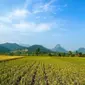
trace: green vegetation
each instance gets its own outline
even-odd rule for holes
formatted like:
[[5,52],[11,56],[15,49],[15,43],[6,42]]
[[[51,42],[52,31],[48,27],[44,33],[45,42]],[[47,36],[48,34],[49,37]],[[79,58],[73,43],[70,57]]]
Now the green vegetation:
[[85,48],[81,48],[77,50],[72,52],[73,51],[68,51],[63,48],[60,44],[56,45],[53,49],[49,49],[41,45],[33,45],[28,47],[24,47],[15,43],[3,43],[5,44],[0,44],[0,55],[4,54],[4,55],[19,56],[37,56],[35,55],[40,56],[51,56],[62,57],[60,56],[67,57],[77,57],[75,56],[81,57],[85,57]]
[[2,46],[0,46],[0,54],[6,54],[6,53],[11,51],[7,48]]
[[23,49],[26,48],[15,43],[3,43],[5,44],[0,44],[2,46],[7,48],[11,51],[19,49]]
[[52,57],[46,56],[48,57],[44,56],[43,57],[41,56],[30,56],[26,57],[19,59],[7,61],[4,61],[0,62],[0,85],[85,85],[85,58],[77,57]]

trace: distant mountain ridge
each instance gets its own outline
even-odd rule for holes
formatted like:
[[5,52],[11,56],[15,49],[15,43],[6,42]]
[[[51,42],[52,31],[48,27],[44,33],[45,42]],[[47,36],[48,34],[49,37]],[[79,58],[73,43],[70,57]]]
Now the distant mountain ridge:
[[76,51],[78,52],[85,53],[85,48],[81,47],[83,48],[80,48]]
[[26,48],[15,43],[3,43],[5,44],[0,44],[1,46],[5,47],[10,50],[13,51],[14,50]]
[[[61,52],[65,53],[69,52],[65,49],[59,44],[56,45],[53,49],[49,49],[41,45],[34,45],[30,46],[25,44],[20,45],[22,44],[12,43],[2,43],[4,44],[0,44],[0,52],[7,52],[11,51],[20,50],[28,49],[28,52],[35,52],[37,48],[40,48],[41,52],[49,52],[47,53],[54,52]],[[81,47],[83,48],[79,48],[78,50],[75,50],[78,52],[85,53],[85,48]]]
[[30,47],[30,45],[28,44],[18,44],[21,45],[19,46]]
[[0,53],[6,53],[10,51],[9,49],[0,45]]
[[2,43],[4,44],[0,44],[0,46],[4,46],[2,47],[9,49],[10,51],[14,51],[17,50],[15,51],[22,49],[22,50],[27,49],[28,49],[28,52],[35,52],[37,48],[40,48],[40,51],[43,52],[53,52],[51,50],[41,45],[34,45],[27,47],[25,47],[15,43]]
[[58,44],[52,49],[52,51],[57,52],[65,52],[63,53],[69,52],[67,50],[60,46],[62,45]]
[[40,51],[43,52],[53,52],[51,50],[41,45],[33,45],[29,47],[28,50],[30,52],[35,52],[37,48],[40,48]]

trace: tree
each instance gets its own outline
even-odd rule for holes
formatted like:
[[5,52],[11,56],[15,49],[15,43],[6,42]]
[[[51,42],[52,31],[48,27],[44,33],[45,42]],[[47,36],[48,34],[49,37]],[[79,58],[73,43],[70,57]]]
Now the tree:
[[80,52],[79,55],[79,57],[82,57],[82,52]]
[[40,53],[40,48],[37,48],[36,51],[36,52],[37,57]]
[[61,57],[61,53],[58,52],[57,54],[60,58]]
[[72,51],[69,51],[68,54],[70,56],[72,56]]
[[65,57],[66,55],[66,53],[62,53],[62,56]]
[[52,54],[50,53],[47,55],[52,56]]
[[76,56],[78,56],[79,52],[77,50],[76,52]]

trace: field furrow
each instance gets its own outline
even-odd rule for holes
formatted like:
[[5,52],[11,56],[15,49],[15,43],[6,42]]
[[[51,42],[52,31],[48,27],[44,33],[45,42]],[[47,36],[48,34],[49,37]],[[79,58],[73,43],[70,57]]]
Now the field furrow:
[[[82,64],[75,63],[77,62],[76,58],[74,61],[76,62],[71,62],[68,57],[65,61],[64,58],[54,58],[48,57],[50,58],[45,57],[41,58],[43,57],[38,58],[40,57],[24,57],[26,58],[13,60],[2,62],[0,64],[0,85],[85,85],[85,65],[84,61]],[[66,61],[68,60],[70,61],[68,61]]]

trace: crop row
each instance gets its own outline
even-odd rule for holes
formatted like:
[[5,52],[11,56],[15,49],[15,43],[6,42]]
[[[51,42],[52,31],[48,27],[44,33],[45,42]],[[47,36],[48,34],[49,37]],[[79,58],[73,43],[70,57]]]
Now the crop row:
[[54,64],[46,63],[42,61],[38,61],[30,60],[30,61],[26,59],[21,59],[19,60],[14,60],[5,62],[1,62],[0,65],[1,66],[0,71],[0,85],[84,85],[85,83],[85,66],[83,65],[79,65],[79,66],[75,64],[69,63],[67,62],[63,64],[65,65],[61,64]]

